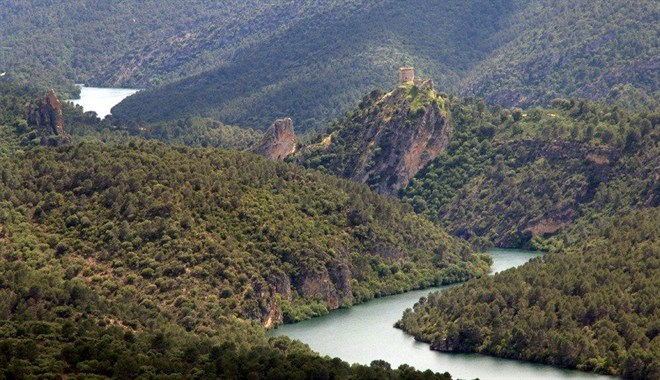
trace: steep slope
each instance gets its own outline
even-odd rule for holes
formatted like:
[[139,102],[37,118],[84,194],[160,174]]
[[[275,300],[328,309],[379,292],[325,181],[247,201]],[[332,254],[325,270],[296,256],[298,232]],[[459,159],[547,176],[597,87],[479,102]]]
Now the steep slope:
[[476,66],[461,82],[460,88],[463,94],[485,97],[488,102],[494,104],[526,106],[533,104],[548,104],[555,97],[569,97],[616,101],[631,106],[653,106],[658,104],[660,74],[660,28],[657,22],[660,17],[660,4],[656,1],[633,1],[579,2],[568,0],[552,1],[543,0],[530,2],[511,19],[511,27],[500,31],[498,38],[507,42],[497,48],[493,54]]
[[[468,99],[450,98],[446,104],[453,114],[454,136],[447,150],[420,172],[400,195],[416,209],[446,227],[453,233],[481,245],[493,244],[508,247],[522,247],[535,246],[543,236],[551,235],[582,216],[612,211],[624,205],[642,205],[657,206],[660,202],[656,172],[658,167],[658,113],[633,111],[581,101],[557,100],[553,109],[534,108],[526,111],[485,107],[483,102]],[[624,184],[634,184],[635,191],[612,190]]]
[[[395,202],[373,194],[363,186],[306,172],[292,165],[278,164],[247,153],[168,148],[156,143],[139,143],[127,147],[86,144],[58,150],[33,150],[2,163],[4,228],[13,235],[10,257],[28,259],[22,250],[27,239],[44,242],[29,256],[68,267],[82,265],[88,270],[75,273],[84,280],[112,278],[112,284],[132,285],[143,300],[149,299],[154,306],[191,330],[217,325],[216,314],[259,320],[266,325],[313,316],[374,297],[433,284],[463,280],[481,272],[469,249],[426,221],[404,210]],[[194,315],[170,304],[179,296],[196,304]],[[104,292],[110,300],[120,296],[117,287],[108,285]],[[167,317],[159,313],[133,322],[145,323],[153,317],[157,321]],[[118,310],[115,319],[135,318]],[[29,212],[20,214],[19,209],[28,207]]]
[[[414,63],[422,74],[433,77],[440,88],[451,88],[478,61],[486,57],[496,46],[492,37],[507,18],[514,5],[508,0],[481,2],[459,2],[389,1],[345,5],[300,21],[280,33],[275,33],[268,39],[236,53],[232,61],[216,69],[152,91],[145,91],[127,99],[115,108],[112,114],[125,119],[140,119],[144,121],[165,120],[190,115],[214,117],[226,123],[264,129],[276,118],[291,117],[300,132],[324,127],[327,122],[351,108],[364,94],[376,87],[390,87],[394,84],[398,66]],[[352,38],[343,38],[348,32]]]
[[0,9],[0,34],[4,36],[0,53],[0,70],[7,71],[9,79],[22,83],[42,84],[46,86],[63,85],[68,81],[78,83],[142,87],[192,75],[217,66],[230,59],[236,50],[262,40],[273,32],[286,27],[287,23],[332,8],[334,2],[326,1],[315,6],[301,2],[283,3],[276,1],[224,1],[220,3],[208,0],[174,1],[167,2],[130,0],[118,2],[105,2],[93,0],[68,0],[45,3],[39,0],[28,0],[17,2],[9,2]]
[[31,106],[28,112],[27,122],[29,126],[35,130],[41,145],[50,145],[57,146],[71,142],[71,137],[64,129],[64,119],[62,105],[57,96],[55,91],[51,89],[47,95]]
[[[260,45],[238,52],[234,61],[223,67],[154,91],[147,91],[128,99],[115,110],[123,118],[141,118],[148,121],[176,118],[185,115],[202,115],[217,118],[225,122],[263,129],[276,117],[291,116],[300,131],[323,128],[325,123],[347,111],[360,95],[374,87],[391,87],[397,66],[412,64],[435,79],[439,88],[449,92],[485,96],[489,102],[507,106],[540,104],[547,105],[552,98],[574,96],[623,102],[635,106],[656,106],[658,86],[658,38],[660,30],[654,20],[659,16],[656,2],[643,1],[635,3],[619,1],[608,3],[531,0],[526,1],[474,2],[388,2],[349,11],[338,9],[298,23]],[[351,40],[337,37],[350,30]]]
[[[370,367],[352,365],[339,360],[319,357],[302,344],[279,338],[266,340],[262,326],[319,315],[331,308],[414,287],[462,279],[485,272],[488,263],[471,254],[470,249],[396,203],[371,193],[368,189],[246,153],[169,147],[135,140],[127,145],[104,145],[94,140],[54,148],[34,147],[22,138],[31,133],[24,114],[32,96],[0,84],[0,217],[0,378],[314,378],[451,379],[450,374],[421,373],[409,367],[391,371],[378,362]],[[74,131],[101,121],[91,115],[77,115]]]
[[658,324],[660,317],[660,297],[657,290],[660,286],[660,210],[656,208],[630,211],[614,217],[596,220],[587,235],[574,231],[567,236],[570,248],[561,253],[549,254],[524,266],[441,293],[434,293],[406,311],[402,320],[397,325],[421,340],[432,343],[432,349],[449,352],[474,352],[533,361],[638,379],[657,379],[660,375],[660,339]]
[[292,120],[289,118],[276,120],[264,134],[260,142],[249,149],[253,152],[271,159],[279,160],[283,160],[290,156],[296,152],[296,138],[294,133]]
[[323,170],[362,183],[367,183],[372,189],[385,194],[396,194],[418,171],[442,152],[448,146],[452,133],[452,127],[445,109],[445,101],[435,93],[432,82],[427,80],[414,83],[410,82],[398,85],[392,92],[386,93],[374,91],[361,102],[357,109],[331,126],[328,135],[323,137],[320,142],[307,146],[296,157],[296,161],[304,166]]

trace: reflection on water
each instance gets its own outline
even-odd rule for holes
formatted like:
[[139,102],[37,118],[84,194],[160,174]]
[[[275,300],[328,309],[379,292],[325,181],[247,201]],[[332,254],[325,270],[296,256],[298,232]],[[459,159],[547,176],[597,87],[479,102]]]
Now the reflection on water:
[[[387,361],[395,368],[402,364],[407,364],[422,370],[430,369],[437,372],[449,372],[453,378],[469,379],[478,378],[482,380],[491,379],[592,379],[609,377],[575,371],[571,371],[549,366],[472,354],[452,354],[430,351],[428,344],[417,342],[410,336],[400,330],[393,328],[393,324],[401,317],[404,310],[411,307],[422,297],[433,291],[446,289],[446,287],[411,292],[378,299],[347,309],[337,310],[326,316],[290,325],[285,325],[269,332],[271,336],[285,335],[308,344],[312,349],[322,354],[340,358],[351,363],[369,364],[372,360],[381,359]],[[493,272],[497,272],[521,265],[540,254],[536,252],[497,249],[490,251],[494,259]]]
[[111,108],[121,102],[122,100],[138,91],[137,89],[115,88],[108,88],[86,87],[82,86],[81,89],[80,99],[70,100],[69,101],[82,106],[85,112],[90,111],[96,112],[99,117],[103,118],[111,113]]

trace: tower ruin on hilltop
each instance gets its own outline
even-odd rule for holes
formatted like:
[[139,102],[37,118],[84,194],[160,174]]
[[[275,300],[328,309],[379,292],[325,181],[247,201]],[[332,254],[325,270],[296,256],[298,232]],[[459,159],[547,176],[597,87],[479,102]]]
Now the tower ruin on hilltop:
[[413,84],[421,89],[423,88],[434,89],[434,85],[432,79],[428,78],[416,78],[414,72],[414,67],[402,67],[399,69],[398,80],[399,85],[411,82],[413,82]]
[[399,84],[402,84],[408,82],[414,81],[414,68],[412,67],[402,67],[399,69],[399,73],[398,78]]

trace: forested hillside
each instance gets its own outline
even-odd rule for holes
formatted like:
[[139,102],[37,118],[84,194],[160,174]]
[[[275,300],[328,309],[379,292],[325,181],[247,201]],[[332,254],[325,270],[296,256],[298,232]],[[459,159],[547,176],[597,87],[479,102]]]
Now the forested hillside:
[[[86,277],[112,278],[107,291],[114,295],[126,276],[139,294],[150,294],[148,289],[153,283],[172,300],[179,296],[195,299],[185,288],[200,296],[197,313],[187,319],[190,329],[215,323],[211,317],[219,312],[262,321],[268,324],[305,318],[380,295],[469,278],[482,270],[468,248],[425,221],[404,210],[393,201],[373,194],[363,186],[310,173],[290,165],[273,163],[250,154],[167,148],[163,145],[139,143],[125,147],[104,147],[93,144],[68,147],[57,151],[46,149],[31,150],[3,163],[3,226],[13,237],[10,242],[19,260],[26,239],[52,244],[29,255],[34,258],[55,259],[63,254],[67,265],[81,265],[88,269]],[[213,302],[201,302],[219,288],[222,295]],[[168,312],[177,317],[181,309]],[[114,273],[118,265],[122,275]]]
[[[323,128],[328,122],[346,111],[373,87],[390,87],[395,79],[395,71],[400,65],[414,64],[421,75],[432,76],[443,91],[483,96],[489,101],[509,105],[547,104],[555,96],[568,96],[617,101],[636,106],[657,106],[658,56],[658,4],[652,1],[572,2],[566,1],[522,0],[426,2],[422,1],[349,2],[323,1],[312,4],[304,2],[214,2],[195,0],[182,5],[175,3],[125,1],[111,4],[92,1],[70,0],[46,6],[35,0],[12,3],[0,10],[0,31],[4,37],[0,51],[0,69],[8,72],[8,79],[20,82],[29,81],[47,86],[75,81],[89,84],[160,88],[140,94],[116,109],[119,116],[147,121],[176,119],[189,116],[209,116],[229,124],[264,129],[277,117],[292,117],[299,131]],[[342,38],[348,30],[352,38]],[[184,81],[160,87],[179,79]]]
[[[329,121],[351,107],[366,93],[375,87],[394,85],[398,68],[404,64],[416,64],[419,75],[432,76],[441,88],[454,86],[474,62],[486,56],[496,46],[490,38],[513,6],[508,0],[484,3],[464,2],[387,1],[354,7],[346,5],[294,24],[284,32],[277,34],[259,44],[237,53],[232,62],[219,68],[152,91],[145,91],[130,98],[115,108],[114,113],[121,118],[140,118],[145,121],[163,120],[190,115],[210,116],[231,124],[265,129],[276,117],[292,117],[299,132],[322,128]],[[349,30],[351,38],[342,37]]]
[[[130,98],[116,108],[117,116],[159,120],[191,115],[211,116],[229,123],[264,129],[275,117],[293,117],[299,131],[322,128],[329,121],[345,112],[365,93],[375,87],[390,87],[395,79],[395,70],[406,63],[416,66],[419,74],[433,77],[439,90],[466,95],[478,95],[506,106],[540,104],[547,105],[552,98],[568,96],[620,101],[637,106],[656,105],[658,74],[658,7],[656,2],[549,2],[537,1],[460,2],[388,2],[353,10],[339,9],[299,23],[259,45],[238,53],[235,61],[223,67],[154,91],[147,91]],[[348,30],[352,34],[350,39],[338,37]]]
[[[247,378],[337,377],[342,378],[451,378],[447,375],[423,374],[408,367],[395,372],[376,365],[351,367],[341,361],[318,358],[307,347],[278,338],[267,343],[261,328],[318,315],[379,296],[431,285],[459,281],[486,273],[489,261],[397,202],[372,193],[367,187],[314,173],[289,164],[272,162],[250,153],[168,147],[160,143],[135,140],[126,144],[102,144],[89,136],[85,142],[57,147],[39,147],[30,137],[32,127],[24,120],[25,104],[32,96],[1,85],[2,97],[0,175],[0,375],[12,378],[68,375],[83,378],[93,375],[133,379],[136,375]],[[99,121],[89,113],[75,123],[73,134],[87,126],[91,131]]]
[[450,98],[448,104],[455,127],[454,137],[446,152],[419,173],[401,195],[418,211],[427,214],[456,234],[478,245],[527,246],[552,252],[527,265],[420,300],[412,311],[407,311],[398,326],[441,351],[456,352],[474,352],[546,363],[638,379],[654,379],[660,377],[660,341],[658,337],[659,303],[658,261],[660,254],[658,222],[660,201],[660,141],[657,112],[635,111],[582,101],[555,99],[552,108],[508,109],[485,106],[481,100]]
[[[150,0],[12,0],[0,5],[0,379],[116,379],[334,379],[451,380],[450,374],[421,373],[406,365],[393,370],[382,360],[365,367],[317,355],[304,344],[284,338],[266,338],[265,331],[280,324],[307,319],[385,295],[463,281],[468,283],[422,299],[396,325],[440,351],[480,353],[638,379],[660,379],[660,106],[660,1],[491,0],[404,1]],[[75,84],[145,88],[116,106],[105,120],[63,100],[79,92]],[[524,266],[487,277],[491,257],[477,252],[491,246],[535,249],[550,252]],[[400,66],[414,66],[418,80],[395,84]],[[266,154],[285,161],[274,162],[251,152]],[[262,132],[277,119],[270,134]]]
[[275,30],[286,28],[288,24],[284,20],[291,22],[332,7],[333,1],[326,1],[318,7],[299,2],[286,4],[276,1],[222,1],[199,0],[166,2],[151,0],[146,1],[132,0],[113,2],[90,0],[67,0],[55,2],[45,2],[38,0],[8,1],[0,10],[0,35],[4,35],[0,47],[0,71],[7,71],[9,78],[15,82],[36,84],[49,88],[56,85],[73,91],[72,83],[143,87],[185,77],[220,65],[227,61],[237,49],[246,47],[265,38]]
[[510,28],[500,31],[498,38],[504,42],[489,57],[478,64],[461,82],[459,88],[463,94],[483,97],[491,104],[527,106],[534,104],[547,104],[556,97],[570,97],[614,101],[630,107],[658,106],[660,74],[660,27],[657,22],[660,17],[660,2],[649,0],[626,1],[622,0],[602,1],[542,0],[530,2],[510,19]]
[[660,377],[660,303],[658,270],[660,266],[660,211],[656,208],[635,210],[607,218],[600,218],[572,230],[565,238],[570,248],[558,253],[550,253],[522,267],[506,271],[493,277],[481,279],[443,293],[433,293],[408,310],[397,325],[421,340],[431,343],[434,350],[453,352],[478,352],[492,355],[533,361],[638,379],[656,379]]
[[656,174],[659,166],[658,125],[660,118],[657,112],[635,111],[582,101],[556,99],[552,108],[506,109],[499,107],[487,107],[480,100],[450,97],[447,104],[455,132],[447,150],[420,172],[400,194],[417,211],[446,227],[453,233],[481,245],[493,244],[506,247],[530,247],[543,248],[542,237],[556,232],[582,217],[611,213],[623,207],[656,206],[660,205],[660,185]]

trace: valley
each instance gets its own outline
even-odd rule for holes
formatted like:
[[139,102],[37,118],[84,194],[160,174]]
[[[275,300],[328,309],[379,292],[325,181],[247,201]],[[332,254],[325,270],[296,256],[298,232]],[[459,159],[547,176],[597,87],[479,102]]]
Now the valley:
[[528,0],[410,1],[169,1],[23,0],[0,7],[0,257],[0,379],[376,379],[393,380],[626,378],[660,379],[660,202],[659,3],[650,0],[598,2]]
[[[400,318],[405,309],[410,307],[422,297],[427,297],[430,291],[442,291],[449,288],[444,287],[409,292],[401,295],[390,296],[371,301],[354,307],[333,312],[326,316],[290,325],[285,325],[269,332],[271,336],[286,336],[307,343],[314,350],[332,357],[339,357],[349,362],[367,364],[376,359],[385,360],[394,367],[404,364],[410,365],[421,370],[447,371],[457,378],[504,379],[519,377],[534,379],[607,379],[611,377],[592,375],[583,372],[566,370],[517,361],[498,359],[486,356],[467,354],[444,354],[429,350],[428,345],[414,340],[411,336],[400,330],[394,328],[393,324]],[[537,252],[494,249],[490,253],[493,257],[493,273],[520,266],[530,259],[542,255]]]

